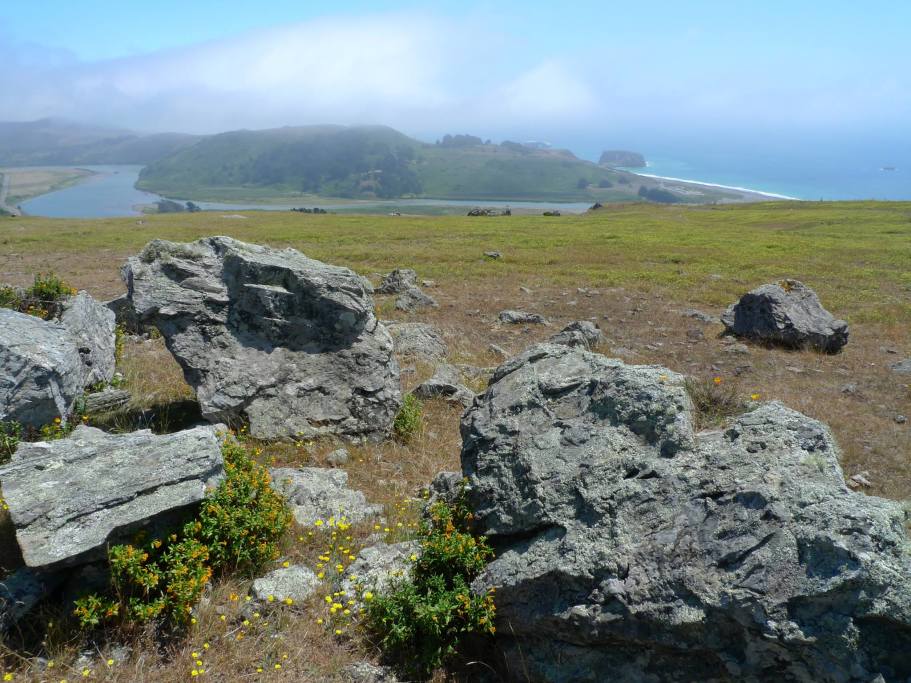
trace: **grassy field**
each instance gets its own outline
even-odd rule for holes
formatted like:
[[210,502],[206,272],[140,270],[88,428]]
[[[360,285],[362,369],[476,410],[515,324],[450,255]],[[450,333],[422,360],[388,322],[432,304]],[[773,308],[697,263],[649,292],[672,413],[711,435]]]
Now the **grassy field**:
[[[240,219],[215,213],[108,220],[4,219],[0,222],[0,280],[26,285],[36,272],[52,270],[101,299],[122,294],[119,266],[151,238],[185,241],[217,233],[274,246],[292,246],[312,257],[350,267],[378,282],[378,274],[396,267],[410,267],[437,284],[429,289],[441,308],[409,316],[395,311],[390,298],[377,297],[380,317],[425,320],[438,326],[449,344],[451,361],[489,367],[501,361],[489,348],[494,343],[514,353],[576,319],[596,319],[608,339],[600,350],[633,363],[658,363],[706,381],[718,375],[741,395],[778,400],[830,424],[842,448],[841,462],[847,476],[865,471],[873,485],[865,492],[901,500],[911,498],[911,425],[897,423],[896,415],[911,416],[909,377],[891,372],[889,365],[911,355],[911,203],[779,203],[706,207],[618,205],[575,217],[516,216],[494,218],[326,215],[250,212]],[[341,667],[354,660],[377,657],[377,649],[360,633],[336,638],[315,624],[318,603],[275,613],[240,640],[234,595],[244,595],[249,583],[233,578],[215,583],[189,637],[159,648],[149,634],[134,634],[128,659],[105,667],[114,643],[99,645],[100,665],[91,665],[91,679],[169,681],[187,678],[192,653],[208,642],[207,669],[214,680],[339,680]],[[750,288],[785,277],[800,279],[816,290],[826,307],[851,325],[851,341],[841,354],[831,356],[750,346],[741,354],[720,338],[721,324],[703,324],[681,314],[688,307],[716,314]],[[401,503],[440,470],[458,468],[458,410],[442,403],[428,402],[422,431],[408,446],[392,443],[354,448],[347,469],[353,485],[387,507],[389,520],[401,518]],[[121,369],[138,405],[152,405],[193,396],[160,341],[128,343]],[[81,677],[76,658],[85,642],[57,627],[37,650],[18,643],[0,651],[0,671],[13,670],[17,680],[45,680],[35,654],[57,657],[63,678]],[[277,464],[322,465],[335,443],[297,445],[265,444],[264,458]],[[286,541],[283,559],[312,565],[321,551],[305,530],[296,530]],[[496,323],[498,311],[516,307],[546,315],[551,326],[511,327]],[[430,374],[432,367],[403,358],[403,388],[408,389]],[[373,527],[356,528],[354,545],[366,543]],[[483,258],[491,249],[503,253],[498,261]]]
[[7,203],[13,207],[33,197],[67,187],[79,182],[87,176],[92,175],[92,172],[84,169],[59,167],[9,168],[0,169],[0,173],[9,177],[10,181]]

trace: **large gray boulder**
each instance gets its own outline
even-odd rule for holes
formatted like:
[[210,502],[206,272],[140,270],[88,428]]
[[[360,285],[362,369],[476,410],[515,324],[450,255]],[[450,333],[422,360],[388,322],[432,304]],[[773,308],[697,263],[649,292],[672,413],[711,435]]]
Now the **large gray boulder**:
[[51,423],[56,418],[66,419],[83,389],[83,361],[72,336],[61,324],[0,307],[0,421],[16,421],[28,426],[37,427]]
[[123,268],[130,296],[140,321],[157,327],[197,393],[203,416],[211,422],[230,422],[241,418],[249,421],[251,435],[263,438],[336,436],[381,439],[388,434],[401,402],[398,368],[390,335],[374,316],[370,283],[350,270],[313,260],[292,249],[276,250],[223,237],[211,237],[187,244],[153,240]]
[[69,566],[103,558],[106,546],[128,536],[141,527],[156,528],[177,519],[203,499],[207,490],[216,485],[223,475],[223,462],[220,444],[212,427],[200,427],[168,435],[154,435],[148,430],[116,435],[80,425],[68,438],[52,441],[20,444],[10,463],[0,468],[0,482],[26,566],[37,568]]
[[70,333],[73,338],[82,359],[83,369],[83,385],[87,387],[93,385],[111,383],[115,370],[115,361],[116,325],[115,314],[111,309],[95,300],[86,291],[81,291],[63,303],[59,321]]
[[502,366],[462,420],[462,464],[479,531],[490,536],[498,555],[472,587],[480,593],[495,586],[500,643],[522,680],[559,682],[580,681],[906,681],[911,674],[911,548],[905,532],[905,514],[898,503],[850,492],[839,469],[837,445],[827,427],[778,403],[765,403],[738,418],[726,430],[696,434],[682,376],[657,366],[632,366],[580,349],[542,343]]
[[474,400],[475,393],[463,384],[460,372],[457,368],[449,364],[441,364],[435,368],[434,374],[429,378],[418,385],[412,392],[415,397],[423,400],[439,398],[451,403],[457,403],[467,407]]
[[783,280],[777,283],[764,285],[743,295],[737,303],[730,306],[721,317],[727,333],[755,340],[797,349],[812,348],[829,353],[837,353],[848,342],[848,326],[845,321],[835,319],[833,315],[823,308],[815,292],[801,282],[794,280]]

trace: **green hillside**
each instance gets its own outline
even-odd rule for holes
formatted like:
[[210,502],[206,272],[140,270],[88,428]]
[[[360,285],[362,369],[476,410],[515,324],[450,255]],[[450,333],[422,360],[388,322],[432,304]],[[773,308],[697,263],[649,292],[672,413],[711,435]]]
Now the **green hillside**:
[[52,166],[106,164],[129,164],[144,165],[197,141],[198,136],[175,133],[166,133],[145,135],[126,130],[98,127],[54,119],[43,119],[29,122],[0,122],[0,166]]
[[456,143],[428,144],[412,139],[388,127],[346,127],[325,125],[254,131],[236,131],[208,137],[150,164],[143,170],[137,187],[171,197],[185,199],[261,199],[266,196],[291,198],[306,196],[365,198],[428,197],[446,199],[523,199],[592,201],[633,198],[640,185],[627,180],[634,177],[579,159],[566,150],[538,150],[515,143],[485,144],[469,136],[456,136]]

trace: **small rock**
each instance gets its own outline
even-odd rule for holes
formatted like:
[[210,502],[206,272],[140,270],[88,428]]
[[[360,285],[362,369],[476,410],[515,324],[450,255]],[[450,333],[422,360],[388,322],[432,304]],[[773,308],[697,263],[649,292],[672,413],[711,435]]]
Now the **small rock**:
[[484,256],[490,259],[497,259],[501,258],[501,253],[497,251],[486,251],[488,252],[484,252]]
[[347,488],[348,475],[344,470],[338,469],[306,467],[297,469],[291,468],[276,468],[271,470],[272,480],[271,486],[285,497],[297,522],[303,526],[311,526],[317,520],[326,520],[332,517],[338,518],[345,517],[349,523],[356,523],[382,513],[382,506],[369,504],[362,492]]
[[421,283],[421,287],[431,288],[435,287],[437,285],[436,281],[428,279],[424,279]]
[[[385,590],[396,578],[409,576],[412,561],[411,557],[420,553],[420,543],[416,541],[407,541],[394,544],[379,543],[363,549],[358,553],[357,558],[346,570],[346,577],[341,586],[343,591],[360,596],[367,590],[376,592]],[[351,576],[357,577],[353,582],[349,577]]]
[[687,330],[686,335],[687,339],[694,342],[703,341],[705,338],[705,334],[701,329],[697,328],[691,328]]
[[603,341],[603,335],[600,329],[595,323],[585,320],[577,320],[570,323],[558,333],[549,339],[549,343],[566,345],[572,347],[581,347],[589,349]]
[[498,318],[501,323],[510,324],[547,324],[547,320],[541,315],[518,310],[503,310],[498,314]]
[[847,482],[848,485],[852,488],[857,488],[861,486],[866,487],[870,487],[873,485],[869,478],[869,471],[864,471],[851,476]]
[[397,269],[384,276],[381,285],[374,290],[380,294],[401,294],[412,288],[415,288],[417,283],[417,276],[415,271],[411,269]]
[[858,389],[857,384],[853,383],[847,383],[842,386],[840,390],[842,394],[850,394],[852,395],[857,393]]
[[908,358],[893,364],[890,366],[892,371],[901,374],[911,374],[911,358]]
[[126,406],[130,402],[131,396],[128,391],[112,388],[108,388],[99,392],[88,394],[84,400],[84,411],[88,414],[97,414],[111,412],[118,410]]
[[320,582],[313,571],[306,567],[298,565],[294,565],[287,567],[279,568],[254,581],[250,591],[259,602],[271,602],[269,598],[276,602],[285,602],[288,598],[297,603],[302,603],[314,593]]
[[348,463],[350,459],[350,455],[347,449],[343,448],[340,448],[328,454],[326,457],[326,462],[334,467],[339,467]]
[[526,294],[530,294],[533,293],[531,289],[525,286],[520,286],[519,288],[521,292]]
[[895,416],[894,421],[898,424],[905,424],[907,421],[907,417],[904,415],[900,414]]
[[437,367],[432,377],[419,385],[412,391],[413,395],[422,400],[436,398],[441,398],[452,403],[459,403],[466,407],[470,405],[476,395],[462,383],[459,371],[453,365],[443,364]]
[[435,299],[423,292],[418,287],[411,287],[403,292],[395,301],[395,309],[407,312],[412,312],[418,309],[431,307],[438,309],[439,305]]
[[380,666],[365,661],[352,664],[345,668],[344,673],[346,680],[352,683],[400,683],[394,672],[390,667]]
[[747,345],[740,343],[737,343],[726,346],[724,349],[725,353],[746,355],[750,353],[750,349]]
[[388,330],[392,336],[396,353],[405,356],[415,356],[430,360],[441,360],[446,357],[448,350],[447,346],[440,333],[435,327],[426,323],[416,322],[391,322],[386,324]]
[[488,347],[489,351],[504,358],[510,357],[507,351],[501,347],[495,344],[491,343]]
[[703,312],[697,309],[691,309],[693,308],[682,311],[681,316],[693,318],[705,323],[718,323],[718,317]]

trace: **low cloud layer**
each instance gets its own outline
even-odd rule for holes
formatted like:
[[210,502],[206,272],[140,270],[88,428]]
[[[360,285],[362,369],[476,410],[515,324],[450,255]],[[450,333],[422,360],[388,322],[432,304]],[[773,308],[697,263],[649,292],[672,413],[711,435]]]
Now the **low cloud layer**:
[[800,73],[799,64],[790,76],[760,71],[732,73],[729,65],[688,64],[686,53],[674,65],[611,49],[609,40],[601,53],[581,55],[568,52],[514,54],[510,36],[472,25],[411,13],[322,19],[153,54],[103,62],[84,63],[63,52],[33,46],[0,46],[0,120],[25,120],[53,116],[151,131],[207,132],[316,123],[383,123],[426,138],[449,132],[469,132],[492,137],[540,137],[567,130],[617,136],[618,131],[683,130],[696,124],[706,127],[856,125],[873,119],[888,123],[911,119],[911,88],[907,75],[874,74],[848,83],[838,75]]

